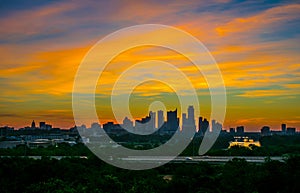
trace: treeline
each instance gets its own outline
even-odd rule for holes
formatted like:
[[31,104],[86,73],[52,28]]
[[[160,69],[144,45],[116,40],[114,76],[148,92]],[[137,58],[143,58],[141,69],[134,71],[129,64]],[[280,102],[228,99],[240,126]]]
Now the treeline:
[[[233,136],[219,136],[219,137],[212,148],[206,155],[217,156],[273,156],[294,155],[300,155],[300,136],[268,136],[260,138],[261,147],[252,146],[251,149],[245,147],[241,147],[237,146],[229,149],[228,150],[229,142],[233,140]],[[67,143],[61,143],[57,145],[45,148],[41,148],[31,149],[24,145],[20,145],[15,148],[9,149],[0,149],[0,156],[67,156],[88,156],[92,154],[88,148],[83,144],[78,144],[71,146]],[[183,156],[198,156],[198,151],[202,140],[203,139],[199,137],[195,137],[186,149],[180,154]],[[162,138],[158,139],[154,138],[148,144],[138,145],[140,143],[129,143],[124,146],[133,149],[150,149],[155,147],[159,145],[158,141],[164,139]],[[121,139],[125,141],[125,137]]]
[[25,145],[18,145],[17,147],[13,148],[4,149],[0,149],[0,156],[89,156],[93,155],[91,152],[84,144],[80,143],[72,146],[67,143],[61,143],[59,144],[54,146],[50,146],[46,148],[42,147],[32,149]]
[[49,193],[76,192],[84,193],[103,192],[107,193],[111,192],[115,193],[120,192],[132,193],[139,192],[143,193],[162,192],[198,193],[202,192],[219,193],[239,193],[243,192],[248,193],[261,192],[296,193],[300,192],[300,184],[298,183],[300,176],[300,157],[291,157],[284,162],[268,160],[262,164],[255,164],[249,163],[242,159],[235,159],[223,165],[211,165],[207,163],[183,164],[167,164],[161,167],[149,170],[141,171],[136,171],[126,170],[114,167],[107,164],[94,157],[87,159],[82,159],[68,158],[60,160],[50,159],[45,157],[40,160],[34,160],[26,158],[4,158],[0,159],[0,192],[7,193],[13,192],[38,193],[42,192]]

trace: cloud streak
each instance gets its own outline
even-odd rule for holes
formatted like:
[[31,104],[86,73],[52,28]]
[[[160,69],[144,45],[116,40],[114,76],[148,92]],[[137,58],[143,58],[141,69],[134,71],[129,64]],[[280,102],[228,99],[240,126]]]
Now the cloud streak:
[[[229,105],[254,112],[253,106],[259,109],[261,100],[287,104],[286,98],[292,97],[294,105],[286,105],[289,109],[290,121],[299,121],[299,113],[295,112],[296,102],[300,97],[299,87],[300,83],[300,47],[298,41],[300,37],[299,25],[300,21],[300,4],[281,2],[274,4],[250,4],[246,6],[242,3],[236,4],[226,1],[212,1],[208,3],[203,1],[169,1],[165,2],[157,1],[137,2],[101,1],[95,2],[65,1],[46,3],[36,6],[29,6],[7,10],[0,20],[0,90],[2,94],[0,103],[2,115],[15,115],[24,114],[24,118],[16,116],[17,127],[27,122],[23,119],[31,118],[34,113],[45,114],[37,110],[45,110],[46,114],[55,113],[57,120],[63,119],[63,125],[73,125],[71,110],[71,94],[75,73],[80,63],[86,53],[96,41],[113,31],[136,24],[157,23],[175,26],[188,32],[204,43],[216,59],[222,72],[229,96]],[[199,90],[207,90],[207,84],[201,74],[191,64],[186,58],[177,53],[157,48],[141,48],[129,50],[116,58],[104,72],[97,91],[101,94],[106,104],[111,87],[121,71],[125,70],[129,65],[146,60],[162,60],[173,64],[187,74],[194,86]],[[153,82],[151,96],[171,91]],[[146,85],[141,85],[136,94],[142,97],[150,96]],[[228,119],[234,121],[226,122],[225,126],[234,125],[238,119],[238,114],[229,112]],[[12,117],[8,123],[6,116],[0,116],[0,123],[15,124]],[[58,108],[52,109],[48,104],[54,104],[62,99],[64,104]],[[263,114],[259,115],[264,118],[257,120],[261,123],[268,120],[273,123],[272,118]],[[170,35],[165,35],[160,38],[173,38],[173,42],[181,42]],[[278,107],[277,112],[284,111],[284,105]],[[249,113],[244,120],[254,115]],[[207,91],[200,94],[208,96]],[[123,42],[116,41],[115,46]],[[34,106],[34,110],[26,109]],[[274,117],[281,116],[278,112]],[[166,73],[165,76],[173,76]]]

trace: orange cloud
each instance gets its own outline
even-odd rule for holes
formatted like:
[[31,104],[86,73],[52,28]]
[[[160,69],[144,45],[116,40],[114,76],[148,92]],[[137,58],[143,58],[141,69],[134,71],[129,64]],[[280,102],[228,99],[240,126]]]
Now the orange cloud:
[[[282,117],[280,112],[284,112],[286,121],[299,120],[295,108],[298,104],[300,75],[299,34],[294,37],[285,37],[279,40],[271,40],[265,41],[260,35],[295,19],[299,19],[300,4],[282,5],[240,16],[237,10],[211,11],[196,11],[208,5],[214,5],[219,0],[212,2],[187,1],[189,2],[172,1],[167,5],[160,2],[146,2],[138,1],[133,3],[123,2],[92,2],[76,3],[70,2],[56,3],[28,10],[11,13],[4,17],[0,18],[0,34],[1,38],[0,51],[0,90],[2,94],[0,104],[2,111],[21,116],[16,112],[22,112],[26,118],[32,118],[30,114],[42,114],[48,119],[46,115],[55,114],[51,121],[55,122],[59,117],[63,117],[64,124],[68,121],[73,124],[71,113],[71,95],[74,77],[77,69],[82,59],[93,43],[104,35],[121,28],[136,24],[149,23],[159,23],[176,26],[192,34],[206,45],[216,59],[222,72],[229,95],[229,106],[228,117],[231,121],[224,123],[228,125],[241,124],[251,125],[255,118],[258,124],[269,121],[274,125],[276,121],[269,115]],[[202,90],[207,89],[207,84],[201,74],[186,58],[175,52],[169,50],[156,48],[140,48],[124,52],[113,60],[102,75],[99,82],[103,86],[98,88],[104,103],[114,82],[123,70],[132,64],[146,60],[161,60],[173,64],[183,72],[187,74],[195,88]],[[135,93],[142,97],[171,91],[166,88],[154,83],[149,90],[149,85],[141,85]],[[171,34],[164,34],[158,38],[168,39],[176,43],[183,43]],[[264,106],[257,112],[258,107],[271,102],[273,106],[279,103],[283,104],[275,110],[268,106]],[[107,120],[111,119],[111,114],[104,112],[104,116]],[[24,118],[16,118],[21,124],[25,123]],[[115,41],[115,47],[125,42]],[[68,101],[61,105],[54,105],[61,101]],[[209,92],[201,92],[204,96],[209,96]],[[284,100],[289,97],[291,106]],[[210,71],[209,65],[203,68]],[[266,119],[257,119],[258,115]],[[47,109],[39,112],[38,108]],[[89,12],[81,12],[82,8]],[[43,94],[51,97],[47,99]],[[14,118],[6,123],[13,122]],[[103,111],[108,111],[105,106]],[[1,118],[1,123],[6,119]],[[166,73],[165,76],[173,76]],[[264,99],[260,104],[260,99]]]
[[[292,93],[288,93],[284,90],[256,90],[252,91],[247,91],[244,93],[237,96],[247,97],[251,97],[249,98],[256,97],[264,97],[281,96],[289,95]],[[299,92],[298,94],[300,94]]]

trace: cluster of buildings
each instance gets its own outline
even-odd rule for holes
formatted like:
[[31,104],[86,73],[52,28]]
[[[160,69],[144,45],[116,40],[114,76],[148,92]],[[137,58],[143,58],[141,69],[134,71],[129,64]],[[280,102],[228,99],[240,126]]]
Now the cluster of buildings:
[[210,122],[205,117],[197,117],[198,124],[196,124],[195,115],[193,106],[189,106],[187,109],[187,113],[182,113],[181,120],[181,128],[180,125],[180,121],[177,110],[169,111],[166,112],[166,120],[165,117],[164,111],[160,110],[156,112],[150,111],[148,116],[133,121],[126,117],[124,119],[122,124],[116,124],[113,122],[107,122],[101,126],[99,123],[92,123],[89,129],[84,125],[73,127],[67,130],[63,130],[59,128],[55,128],[45,122],[41,122],[37,125],[33,120],[30,127],[29,126],[16,130],[12,127],[4,126],[6,127],[0,127],[0,138],[3,137],[11,141],[21,141],[26,142],[28,146],[35,147],[41,145],[45,146],[62,142],[66,142],[72,144],[79,142],[88,142],[88,138],[82,137],[78,134],[82,136],[100,136],[105,133],[120,136],[131,132],[140,134],[171,135],[176,132],[180,132],[188,130],[195,130],[197,136],[204,136],[206,132],[216,132],[222,135],[231,135],[244,139],[235,140],[235,142],[245,142],[250,145],[253,142],[247,138],[257,138],[261,136],[278,135],[292,135],[296,134],[296,128],[290,127],[282,123],[280,131],[272,131],[269,126],[263,126],[260,132],[245,132],[244,126],[239,126],[235,128],[230,128],[228,132],[222,128],[221,124],[214,120]]
[[275,131],[271,130],[269,126],[263,126],[261,130],[261,135],[266,136],[275,135],[273,134],[280,135],[294,135],[296,132],[296,128],[292,127],[287,127],[286,123],[281,125],[281,130],[279,131]]
[[296,128],[292,127],[287,127],[286,124],[282,124],[281,131],[277,131],[270,130],[270,126],[263,126],[260,132],[245,132],[245,126],[238,126],[235,128],[230,128],[228,132],[221,126],[223,125],[214,120],[210,122],[204,117],[198,117],[198,126],[196,123],[193,106],[189,106],[186,113],[182,113],[181,120],[181,128],[180,125],[180,120],[177,114],[177,108],[173,111],[167,111],[166,121],[165,119],[164,112],[161,110],[154,112],[150,111],[149,115],[143,118],[133,121],[125,117],[122,124],[115,124],[112,122],[110,122],[103,124],[103,129],[106,133],[120,135],[127,133],[126,130],[135,132],[136,133],[142,133],[137,131],[143,131],[147,134],[148,133],[165,134],[172,134],[177,131],[183,131],[187,129],[191,129],[196,131],[198,135],[203,136],[207,132],[215,132],[223,134],[229,134],[234,136],[253,135],[265,136],[270,135],[292,135],[296,134]]
[[[196,128],[196,124],[194,112],[194,106],[189,106],[186,113],[182,113],[182,123],[180,128],[180,118],[179,120],[177,109],[173,111],[167,111],[166,121],[165,119],[164,112],[161,110],[154,112],[150,111],[146,117],[133,121],[125,117],[122,124],[115,124],[112,122],[108,122],[103,125],[103,130],[108,133],[111,134],[121,135],[126,133],[126,130],[131,131],[135,133],[143,133],[147,134],[151,133],[163,135],[166,134],[174,134],[172,133],[183,131],[187,129],[197,131],[198,134],[203,136],[207,130],[210,130],[210,126],[209,122],[206,118],[200,117],[199,118],[198,128]],[[212,119],[211,128],[211,132],[222,130],[222,125],[216,121]]]
[[176,110],[167,112],[167,119],[165,122],[164,113],[165,112],[161,111],[161,110],[157,112],[157,117],[156,116],[156,112],[154,112],[150,111],[148,116],[145,117],[137,120],[134,122],[129,119],[126,116],[123,121],[123,124],[115,124],[112,122],[110,122],[103,124],[103,130],[108,133],[111,134],[121,135],[127,132],[126,130],[132,131],[135,133],[147,134],[151,133],[162,134],[172,134],[179,130],[179,119],[177,115],[177,108]]
[[261,129],[260,133],[254,133],[256,132],[248,133],[250,132],[245,133],[244,128],[243,126],[240,126],[235,129],[236,128],[230,128],[230,133],[232,134],[236,134],[233,136],[235,136],[233,141],[229,142],[229,148],[233,147],[234,146],[241,146],[246,147],[251,149],[252,146],[255,146],[260,147],[261,145],[259,141],[257,140],[252,139],[254,138],[258,139],[258,136],[263,136],[282,135],[295,135],[296,133],[296,128],[292,127],[287,127],[286,123],[281,125],[281,130],[271,130],[269,126],[263,126]]
[[44,147],[52,146],[61,143],[68,143],[72,146],[78,142],[78,132],[71,128],[71,129],[67,130],[63,130],[59,128],[53,128],[51,124],[46,124],[46,122],[40,122],[38,127],[35,122],[36,121],[32,121],[31,126],[27,126],[23,128],[16,130],[12,127],[5,126],[0,128],[0,139],[5,137],[5,141],[1,141],[0,148],[12,148],[18,145],[26,145],[31,148]]

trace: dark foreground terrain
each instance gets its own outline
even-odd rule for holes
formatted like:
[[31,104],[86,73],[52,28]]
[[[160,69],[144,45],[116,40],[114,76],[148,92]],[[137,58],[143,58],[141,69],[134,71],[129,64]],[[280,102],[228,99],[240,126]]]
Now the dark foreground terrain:
[[[202,192],[239,193],[245,192],[253,193],[257,192],[262,193],[296,193],[300,192],[300,185],[299,181],[300,177],[300,145],[299,136],[275,136],[271,137],[265,137],[260,139],[262,147],[254,147],[250,148],[235,147],[227,150],[229,138],[219,138],[212,150],[206,156],[225,156],[229,157],[242,156],[262,156],[267,157],[263,163],[251,163],[244,160],[235,158],[223,164],[213,164],[206,162],[192,160],[186,162],[170,163],[155,169],[140,171],[125,170],[111,166],[103,162],[96,157],[82,144],[77,144],[73,146],[64,143],[46,148],[39,148],[31,149],[23,145],[18,146],[12,149],[0,149],[0,192],[5,193],[14,192],[18,193],[25,192],[29,193],[46,192],[52,193],[65,192],[91,193],[95,192],[112,193],[125,192],[131,193],[138,192],[144,193],[157,192],[172,192],[188,193],[193,192],[198,193]],[[195,156],[194,147],[198,147],[200,141],[195,141],[182,153],[182,157],[189,156]],[[279,160],[274,160],[268,159],[268,156],[279,156],[283,158]],[[50,159],[55,156],[62,156],[62,160]],[[27,156],[39,157],[39,159],[31,159]]]
[[214,165],[203,162],[192,164],[168,164],[158,168],[142,171],[133,171],[120,169],[106,164],[93,156],[88,159],[72,158],[67,158],[60,160],[50,159],[46,157],[39,160],[35,160],[27,158],[0,158],[0,192],[26,192],[30,193],[41,192],[85,192],[89,193],[94,192],[139,192],[143,193],[152,192],[182,192],[186,193],[191,192],[247,192],[251,193],[256,192],[300,192],[300,157],[292,157],[283,162],[267,160],[262,164],[253,164],[241,159],[234,159],[223,165]]

